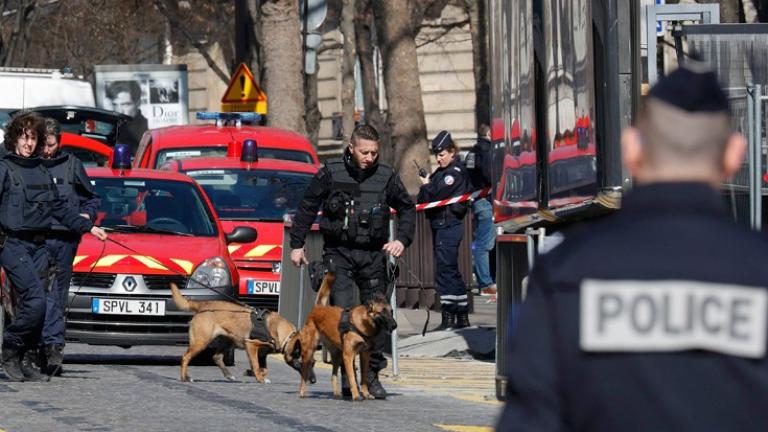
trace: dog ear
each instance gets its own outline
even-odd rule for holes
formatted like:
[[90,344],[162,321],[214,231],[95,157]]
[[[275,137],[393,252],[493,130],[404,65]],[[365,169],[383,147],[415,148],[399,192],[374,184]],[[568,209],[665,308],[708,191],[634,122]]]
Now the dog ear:
[[375,302],[388,303],[388,301],[384,294],[380,292],[375,292],[371,300],[371,301]]

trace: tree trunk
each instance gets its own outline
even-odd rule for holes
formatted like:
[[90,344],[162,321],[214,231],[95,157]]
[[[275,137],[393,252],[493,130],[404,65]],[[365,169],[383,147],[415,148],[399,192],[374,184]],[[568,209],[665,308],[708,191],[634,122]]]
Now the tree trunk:
[[341,94],[342,110],[343,115],[342,120],[342,131],[345,141],[349,139],[354,128],[355,124],[354,116],[355,112],[355,75],[354,77],[356,59],[355,32],[355,24],[356,0],[343,0],[341,25],[340,26],[342,34],[344,38],[342,64],[342,90]]
[[740,0],[723,0],[719,2],[720,6],[720,18],[722,23],[739,23],[739,18]]
[[268,98],[268,110],[267,123],[271,126],[290,130],[303,134],[305,133],[304,112],[305,102],[302,72],[303,62],[298,7],[297,2],[293,0],[266,0],[261,3],[262,33],[270,36],[263,39],[264,74],[263,78],[264,88]]
[[26,32],[26,28],[28,24],[28,19],[36,6],[36,1],[32,0],[27,0],[21,4],[16,14],[8,48],[7,55],[5,56],[3,66],[19,66],[19,64],[14,64],[17,60],[17,51],[20,44],[23,45],[24,43],[23,39]]
[[259,55],[260,43],[258,35],[258,29],[259,14],[257,0],[235,0],[235,59],[233,67],[236,68],[241,62],[246,64],[252,73],[257,83],[260,83],[261,74],[260,73]]
[[[305,113],[307,136],[316,151],[318,150],[319,132],[322,116],[318,104],[318,86],[317,73],[313,74],[303,74],[305,82],[305,91],[306,95],[305,102]],[[314,69],[317,70],[317,64]],[[317,63],[317,56],[315,60]]]
[[488,64],[489,64],[487,23],[485,18],[487,9],[487,0],[465,0],[466,9],[469,16],[470,28],[473,50],[473,67],[475,86],[475,129],[477,130],[481,124],[490,125],[490,90]]
[[411,3],[407,0],[392,0],[390,1],[374,1],[374,12],[379,44],[382,51],[388,110],[388,122],[395,154],[394,167],[399,173],[410,193],[414,194],[418,191],[420,182],[412,161],[416,160],[424,166],[428,165],[429,155],[426,139],[426,130],[415,40],[410,21]]
[[392,165],[394,161],[394,154],[389,137],[388,130],[382,118],[378,96],[379,88],[377,80],[376,61],[372,38],[373,16],[369,0],[357,0],[357,11],[355,19],[356,49],[360,63],[364,108],[365,123],[372,126],[378,131],[380,138],[380,150],[379,157],[382,162]]

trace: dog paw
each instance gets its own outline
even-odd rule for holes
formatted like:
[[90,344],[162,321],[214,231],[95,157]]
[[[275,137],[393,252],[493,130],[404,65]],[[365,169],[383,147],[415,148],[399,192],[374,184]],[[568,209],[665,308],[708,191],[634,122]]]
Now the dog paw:
[[343,398],[344,397],[340,394],[334,394],[333,397],[333,399],[338,400],[342,400]]
[[264,384],[270,384],[272,383],[270,379],[268,378],[264,378],[263,383]]
[[184,377],[180,380],[183,382],[194,382],[194,380],[192,378],[188,377]]
[[229,381],[232,382],[234,382],[238,380],[232,375],[228,375],[224,377]]
[[364,399],[370,400],[374,400],[376,398],[373,395],[369,394],[365,394],[363,395]]

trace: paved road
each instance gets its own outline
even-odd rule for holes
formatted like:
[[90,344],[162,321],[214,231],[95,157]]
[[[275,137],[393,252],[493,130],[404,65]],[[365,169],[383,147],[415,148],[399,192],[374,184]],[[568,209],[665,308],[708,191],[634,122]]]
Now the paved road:
[[[272,384],[262,385],[244,376],[240,382],[226,382],[217,367],[191,367],[190,374],[197,383],[179,383],[179,357],[184,349],[180,347],[139,347],[126,350],[115,347],[97,347],[70,343],[67,348],[66,374],[47,383],[10,383],[0,380],[0,431],[282,431],[366,431],[489,430],[500,409],[498,403],[457,391],[445,382],[435,385],[435,380],[451,379],[432,370],[442,366],[431,363],[426,365],[428,373],[417,365],[405,369],[409,375],[397,382],[387,379],[387,385],[392,394],[388,400],[355,402],[333,400],[331,396],[330,369],[324,365],[317,367],[318,383],[310,387],[310,397],[302,400],[297,397],[298,374],[271,356],[269,362]],[[233,373],[241,377],[247,363],[243,352],[238,350]],[[493,368],[491,363],[481,371],[485,375]],[[466,373],[468,363],[458,366]],[[466,378],[456,386],[466,386]]]

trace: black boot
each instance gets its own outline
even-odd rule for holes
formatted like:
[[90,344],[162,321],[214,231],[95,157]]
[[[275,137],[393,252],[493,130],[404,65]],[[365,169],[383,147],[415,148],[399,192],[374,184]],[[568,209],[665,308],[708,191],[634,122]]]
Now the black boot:
[[466,328],[471,326],[468,316],[468,312],[458,312],[456,315],[456,329]]
[[434,329],[436,330],[434,331],[451,330],[456,327],[456,316],[453,312],[443,309],[442,312],[442,321],[440,325]]
[[25,380],[24,375],[21,369],[21,349],[15,348],[7,345],[3,347],[2,354],[2,364],[5,375],[7,376],[9,381],[22,382]]
[[36,350],[28,350],[22,355],[21,368],[25,381],[48,381],[50,378],[40,373],[40,367],[37,361],[37,354]]
[[59,344],[53,344],[51,345],[45,345],[42,356],[44,360],[41,361],[41,371],[47,375],[52,376],[60,376],[62,372],[63,356],[63,346]]
[[381,400],[385,399],[388,395],[386,391],[383,387],[379,380],[378,376],[378,372],[369,371],[368,376],[368,389],[369,393],[377,399]]

